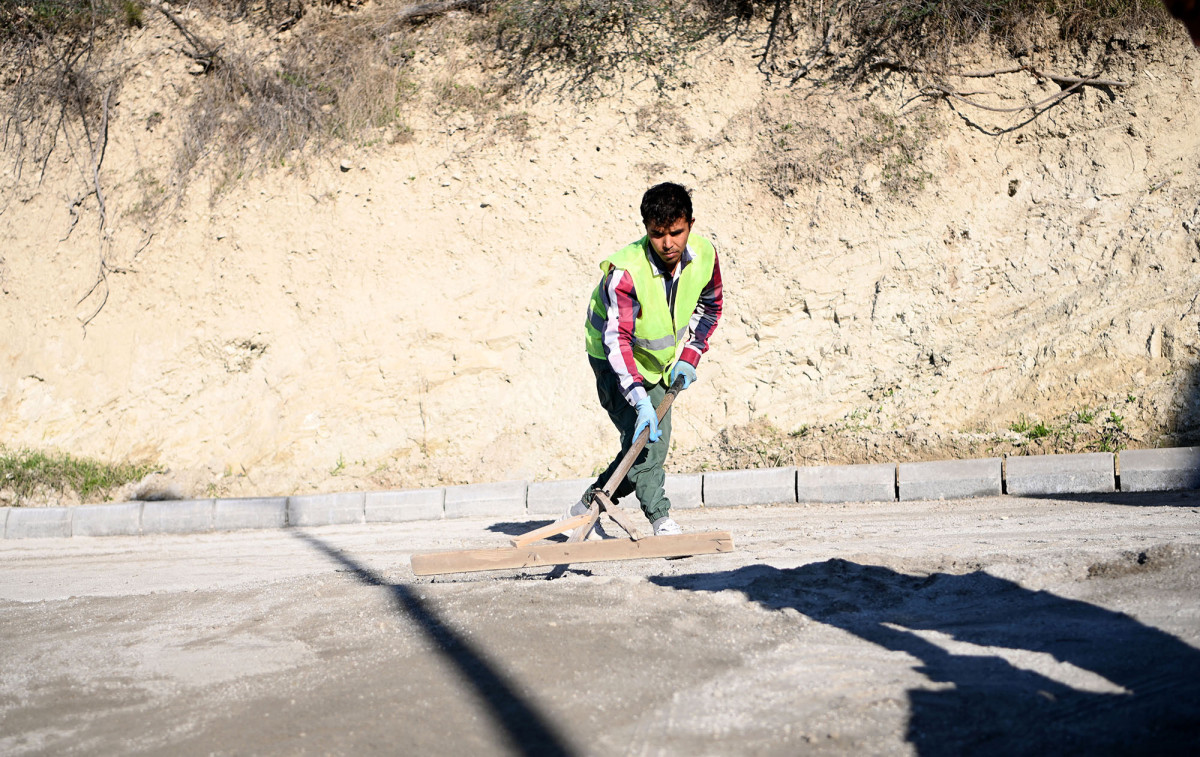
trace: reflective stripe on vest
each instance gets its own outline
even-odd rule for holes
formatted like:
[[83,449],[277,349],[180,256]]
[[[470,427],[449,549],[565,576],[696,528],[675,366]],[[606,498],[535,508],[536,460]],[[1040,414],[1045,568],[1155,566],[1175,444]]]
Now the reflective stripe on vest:
[[[685,324],[676,334],[673,338],[669,336],[651,340],[634,337],[632,341],[633,346],[649,350],[658,350],[672,347],[684,338],[689,324]],[[606,326],[607,320],[589,307],[588,320],[588,325],[602,334]]]
[[[633,356],[639,372],[647,383],[658,383],[675,362],[702,292],[711,279],[716,256],[710,241],[697,235],[689,235],[688,247],[693,257],[683,269],[676,287],[674,315],[670,309],[661,279],[655,276],[656,269],[648,257],[652,254],[645,237],[619,251],[599,264],[605,275],[614,268],[626,271],[632,276],[640,308],[639,314],[635,321],[632,343]],[[603,336],[608,314],[602,298],[603,278],[592,294],[586,326],[588,355],[605,361]]]

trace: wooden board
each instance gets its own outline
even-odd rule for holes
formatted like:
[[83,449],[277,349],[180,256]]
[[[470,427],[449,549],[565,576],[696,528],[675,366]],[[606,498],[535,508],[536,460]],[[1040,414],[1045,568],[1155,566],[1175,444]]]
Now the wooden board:
[[412,555],[411,562],[413,573],[419,576],[424,575],[538,567],[615,560],[676,557],[732,551],[734,547],[731,533],[723,531],[646,537],[636,541],[629,539],[611,539],[570,543],[549,543],[517,548],[484,549]]
[[565,520],[557,521],[535,530],[510,539],[510,544],[514,547],[520,548],[549,537],[579,528],[591,519],[591,515],[588,511]]

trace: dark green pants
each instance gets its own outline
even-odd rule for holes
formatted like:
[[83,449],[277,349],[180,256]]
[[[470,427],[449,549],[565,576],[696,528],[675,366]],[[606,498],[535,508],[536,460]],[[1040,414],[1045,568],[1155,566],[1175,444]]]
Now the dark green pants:
[[[669,447],[671,424],[671,416],[669,411],[659,423],[660,440],[646,445],[612,497],[614,501],[635,492],[643,512],[651,522],[669,515],[670,503],[664,492],[665,475],[663,466]],[[620,434],[621,450],[606,471],[600,475],[589,490],[602,488],[632,445],[637,416],[636,410],[628,404],[621,392],[616,375],[604,362],[589,358],[595,376],[599,400]],[[647,389],[652,403],[657,408],[668,389],[660,383]]]

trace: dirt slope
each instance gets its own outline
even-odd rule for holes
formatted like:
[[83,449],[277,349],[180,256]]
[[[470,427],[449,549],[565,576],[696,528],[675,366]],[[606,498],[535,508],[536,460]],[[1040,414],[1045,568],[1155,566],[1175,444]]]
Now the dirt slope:
[[[191,182],[180,206],[156,217],[144,211],[146,198],[170,183],[172,152],[197,85],[164,20],[157,18],[111,55],[130,74],[111,104],[108,147],[101,173],[109,224],[100,232],[95,197],[85,198],[73,230],[71,204],[88,187],[88,156],[60,150],[41,180],[6,163],[0,234],[0,440],[12,446],[54,447],[107,459],[151,459],[163,465],[182,494],[251,494],[587,476],[610,455],[614,437],[597,405],[582,348],[583,309],[602,256],[640,235],[635,203],[649,183],[675,179],[694,189],[698,230],[718,242],[727,285],[726,313],[693,390],[676,406],[674,471],[729,465],[923,458],[1021,449],[1027,439],[1008,430],[1024,418],[1059,428],[1059,448],[1186,441],[1197,425],[1198,286],[1200,279],[1200,57],[1182,37],[1119,40],[1091,52],[1056,47],[1022,62],[973,51],[956,64],[976,72],[1023,63],[1062,75],[1095,74],[1130,86],[1084,87],[1039,115],[991,112],[959,101],[918,96],[931,77],[881,67],[856,86],[764,77],[757,65],[760,37],[709,38],[690,54],[681,80],[664,92],[634,76],[608,98],[578,103],[547,93],[481,109],[426,99],[408,118],[411,136],[381,129],[360,141],[218,188],[211,172]],[[450,17],[428,28],[428,48],[413,61],[425,80],[481,77],[490,64],[462,42],[461,21]],[[1027,71],[978,79],[942,79],[991,107],[1008,108],[1049,98],[1064,86]],[[89,296],[103,258],[107,277]],[[212,33],[239,34],[212,21]]]

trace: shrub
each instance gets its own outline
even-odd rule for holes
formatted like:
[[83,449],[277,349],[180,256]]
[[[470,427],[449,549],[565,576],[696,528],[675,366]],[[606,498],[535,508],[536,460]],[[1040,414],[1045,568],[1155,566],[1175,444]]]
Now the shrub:
[[702,5],[686,0],[501,0],[491,15],[492,31],[497,49],[507,57],[506,75],[517,86],[537,89],[559,75],[561,88],[583,97],[598,95],[605,85],[621,72],[652,79],[662,88],[675,78],[684,56],[692,45],[713,29],[713,19]]

